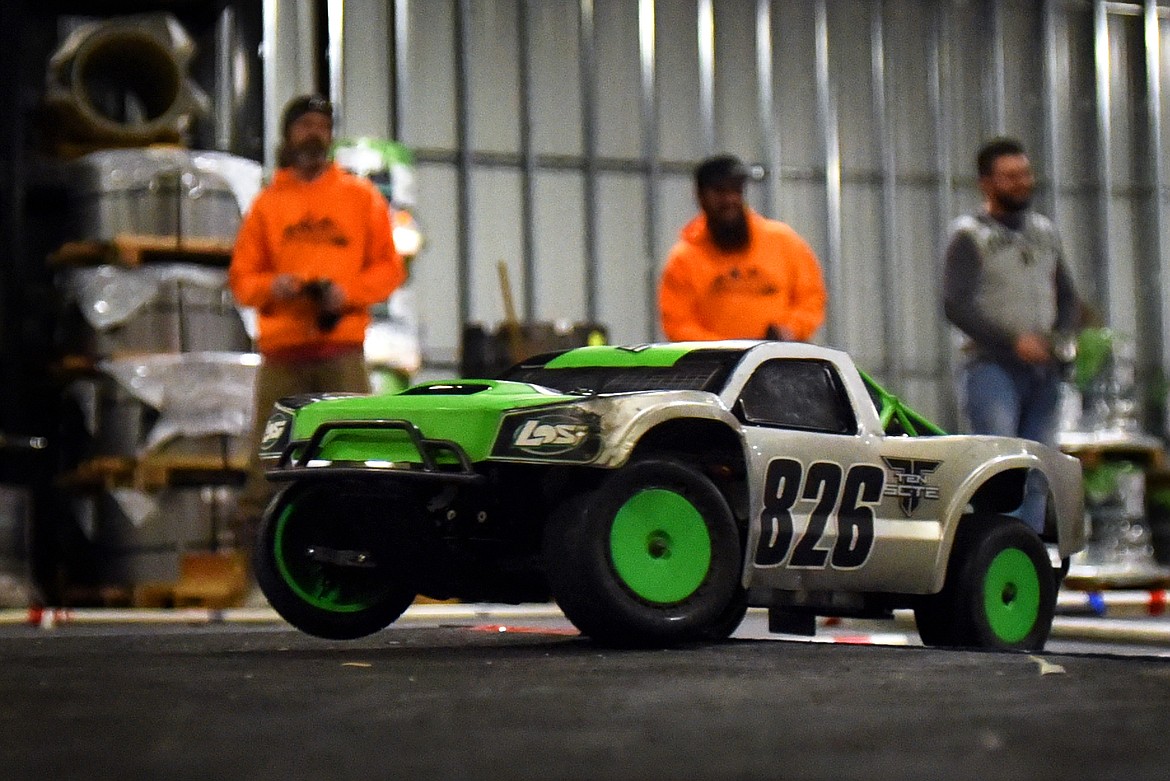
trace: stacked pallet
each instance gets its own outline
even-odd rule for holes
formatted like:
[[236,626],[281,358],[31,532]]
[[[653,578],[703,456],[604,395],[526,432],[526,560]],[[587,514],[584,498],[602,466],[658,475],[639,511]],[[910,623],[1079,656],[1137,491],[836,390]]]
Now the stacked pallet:
[[226,606],[243,598],[243,561],[235,551],[228,522],[247,466],[255,375],[259,361],[240,313],[226,286],[227,267],[240,216],[260,185],[259,165],[223,154],[165,147],[98,151],[71,163],[70,219],[74,236],[50,256],[64,307],[58,335],[67,400],[82,422],[73,433],[76,464],[59,478],[70,493],[77,524],[92,543],[95,559],[90,576],[63,589],[80,603]]

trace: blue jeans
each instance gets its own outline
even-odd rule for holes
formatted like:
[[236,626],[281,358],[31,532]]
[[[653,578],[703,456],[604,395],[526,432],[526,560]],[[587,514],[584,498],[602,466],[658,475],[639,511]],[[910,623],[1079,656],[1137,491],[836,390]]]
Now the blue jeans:
[[[960,404],[969,424],[971,433],[1024,438],[1054,447],[1059,419],[1060,379],[1059,369],[1055,364],[1039,365],[1009,364],[976,357],[961,368],[959,378]],[[1026,483],[1024,502],[1015,513],[1038,532],[1043,531],[1047,489],[1039,472],[1031,472]]]

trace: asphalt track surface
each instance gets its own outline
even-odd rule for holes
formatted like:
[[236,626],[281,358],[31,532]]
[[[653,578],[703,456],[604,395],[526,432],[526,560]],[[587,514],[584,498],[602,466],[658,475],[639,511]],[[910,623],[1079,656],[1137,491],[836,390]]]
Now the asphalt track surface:
[[857,645],[848,630],[829,633],[829,643],[757,638],[758,616],[729,642],[665,650],[612,650],[578,637],[564,621],[542,615],[457,619],[406,620],[364,641],[323,642],[274,623],[135,626],[0,627],[0,779],[947,779],[1170,779],[1170,658],[1155,648],[1131,647],[1123,653],[1073,652],[1086,646],[1061,640],[1042,654],[934,650],[910,645]]

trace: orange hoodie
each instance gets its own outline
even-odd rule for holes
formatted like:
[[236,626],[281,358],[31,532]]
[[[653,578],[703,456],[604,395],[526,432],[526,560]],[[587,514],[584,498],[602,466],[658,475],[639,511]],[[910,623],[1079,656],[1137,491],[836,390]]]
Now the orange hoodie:
[[[271,184],[258,196],[239,228],[229,273],[229,284],[239,304],[256,308],[259,316],[258,350],[266,356],[330,354],[340,347],[361,346],[369,320],[368,306],[386,299],[406,278],[405,267],[393,244],[388,203],[371,182],[349,174],[333,164],[312,182],[303,182],[289,169],[278,169]],[[324,332],[317,326],[316,307],[303,295],[288,301],[276,301],[272,293],[273,280],[280,274],[289,274],[303,281],[327,277],[344,291],[344,313],[334,329]]]
[[705,215],[700,214],[681,230],[680,239],[668,256],[659,289],[659,304],[663,331],[670,340],[763,339],[770,325],[786,326],[798,340],[809,340],[824,320],[826,293],[818,260],[810,247],[788,224],[765,218],[748,208],[750,242],[744,250],[729,252],[718,249],[710,236]]

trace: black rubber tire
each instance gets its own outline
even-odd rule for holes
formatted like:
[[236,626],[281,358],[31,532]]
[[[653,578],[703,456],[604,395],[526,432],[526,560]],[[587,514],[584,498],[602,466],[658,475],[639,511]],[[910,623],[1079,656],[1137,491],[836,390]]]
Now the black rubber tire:
[[1034,531],[1017,519],[1003,516],[975,516],[964,517],[957,532],[948,567],[946,582],[940,593],[924,599],[914,611],[920,637],[925,645],[949,647],[966,647],[1008,650],[1041,650],[1046,642],[1055,612],[1057,579],[1044,545]]
[[723,641],[730,637],[744,620],[748,609],[747,598],[747,591],[742,588],[738,588],[722,614],[703,633],[703,637],[708,640],[715,641]]
[[944,586],[943,592],[925,597],[913,608],[917,630],[922,643],[927,646],[938,647],[956,647],[962,644],[955,627],[955,613],[948,589]]
[[[607,476],[596,489],[572,496],[555,511],[543,535],[543,561],[553,596],[567,617],[584,634],[600,642],[620,646],[661,646],[710,638],[707,632],[723,630],[731,621],[730,611],[741,587],[742,548],[737,527],[726,500],[709,478],[690,465],[670,459],[649,458],[638,460]],[[623,524],[636,511],[619,517],[619,511],[645,501],[653,505],[664,497],[684,511],[659,517],[651,513],[638,516],[651,525],[644,539]],[[673,595],[659,599],[641,584],[630,585],[633,578],[621,574],[622,564],[616,563],[613,551],[619,549],[623,562],[633,562],[634,572],[654,576],[669,571],[661,580]],[[661,530],[666,540],[672,531],[679,540],[669,540],[665,551],[655,549]],[[705,540],[698,547],[682,545],[681,538]],[[709,542],[709,558],[703,571],[702,546]],[[679,565],[688,567],[681,576],[671,580]]]
[[[293,626],[309,634],[326,639],[352,639],[378,632],[396,620],[414,601],[416,594],[396,580],[378,518],[370,517],[367,504],[350,500],[343,486],[317,480],[289,485],[273,498],[261,519],[253,564],[258,585],[276,612]],[[337,550],[369,550],[376,564],[369,568],[356,568],[312,560],[307,550],[314,545]]]

